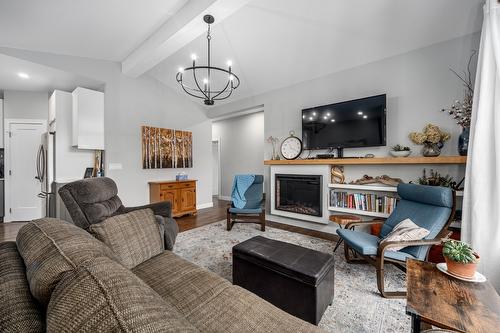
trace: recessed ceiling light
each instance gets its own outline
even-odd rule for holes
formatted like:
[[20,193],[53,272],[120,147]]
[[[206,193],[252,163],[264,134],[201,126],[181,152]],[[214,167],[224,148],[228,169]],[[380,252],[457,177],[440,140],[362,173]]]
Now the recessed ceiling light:
[[358,111],[357,114],[359,115],[363,115],[363,112],[362,111]]
[[364,115],[363,118],[366,119],[368,118],[367,115]]
[[17,74],[20,78],[25,79],[29,79],[30,77],[29,75],[23,72],[20,72]]

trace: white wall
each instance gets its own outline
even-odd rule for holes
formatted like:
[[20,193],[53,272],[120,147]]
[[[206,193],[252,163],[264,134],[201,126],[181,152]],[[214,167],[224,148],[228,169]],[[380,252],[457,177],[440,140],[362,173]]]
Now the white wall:
[[[463,88],[460,82],[448,69],[452,68],[460,72],[465,69],[471,50],[478,49],[480,34],[474,34],[441,43],[400,55],[266,93],[215,107],[208,113],[212,117],[218,117],[254,106],[264,104],[265,122],[265,137],[274,136],[283,139],[287,137],[290,130],[294,130],[297,135],[301,136],[301,110],[305,108],[380,94],[387,94],[387,146],[363,149],[345,149],[345,156],[362,156],[367,153],[372,153],[378,156],[387,156],[391,146],[399,143],[411,147],[414,155],[420,155],[421,147],[413,144],[408,138],[408,132],[419,131],[428,123],[435,123],[452,134],[452,139],[446,143],[442,155],[457,155],[457,142],[461,130],[448,115],[440,112],[442,108],[450,105],[455,100],[463,97]],[[366,167],[350,166],[345,168],[348,182],[365,174],[374,176],[385,174],[402,178],[406,181],[415,180],[421,175],[423,166],[396,166],[384,167],[376,166]],[[438,170],[443,173],[449,173],[459,180],[464,174],[464,166],[426,166]],[[271,146],[266,143],[263,158],[269,159],[271,155]],[[270,169],[266,168],[266,177]],[[268,180],[266,188],[270,188]]]
[[263,156],[264,154],[264,112],[253,113],[253,114],[236,117],[214,122],[212,129],[212,135],[214,140],[218,139],[220,143],[220,150],[221,156],[220,160],[221,170],[221,190],[220,196],[225,197],[230,197],[233,177],[237,174],[246,174],[250,173],[259,174],[264,174]]
[[[197,203],[207,205],[211,203],[212,172],[211,167],[211,124],[200,105],[181,95],[148,76],[135,79],[121,75],[121,67],[119,63],[77,57],[57,55],[4,48],[0,48],[0,52],[9,55],[97,80],[105,83],[105,119],[106,175],[117,181],[120,197],[125,205],[137,205],[149,202],[149,192],[148,181],[175,178],[175,174],[181,171],[187,172],[190,178],[198,180]],[[193,131],[193,159],[194,167],[189,169],[171,169],[143,170],[141,162],[141,142],[140,125],[145,125]],[[121,163],[122,170],[108,170],[108,163]]]
[[47,120],[48,116],[48,100],[49,96],[47,92],[12,91],[6,90],[4,93],[4,119],[43,119]]

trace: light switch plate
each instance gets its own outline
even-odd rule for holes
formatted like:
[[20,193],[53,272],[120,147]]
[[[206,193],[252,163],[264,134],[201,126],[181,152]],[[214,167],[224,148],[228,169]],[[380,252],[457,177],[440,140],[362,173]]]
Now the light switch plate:
[[109,163],[109,170],[122,170],[123,168],[121,163]]

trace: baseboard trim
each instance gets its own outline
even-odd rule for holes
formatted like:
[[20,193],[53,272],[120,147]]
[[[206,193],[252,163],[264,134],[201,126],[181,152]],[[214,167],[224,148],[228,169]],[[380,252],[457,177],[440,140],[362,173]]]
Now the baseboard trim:
[[213,207],[213,202],[209,202],[209,203],[198,204],[196,207],[198,210],[201,209],[209,208]]
[[229,196],[224,196],[220,195],[219,194],[218,199],[227,201],[231,201],[231,197]]

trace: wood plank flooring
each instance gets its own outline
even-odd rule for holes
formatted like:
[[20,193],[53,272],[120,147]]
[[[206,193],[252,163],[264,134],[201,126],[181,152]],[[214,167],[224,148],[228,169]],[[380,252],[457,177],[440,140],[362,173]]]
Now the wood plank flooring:
[[[179,226],[179,231],[182,232],[226,219],[226,210],[229,203],[228,201],[220,200],[216,198],[213,199],[214,206],[210,208],[202,209],[198,211],[197,215],[175,218]],[[283,224],[270,221],[266,221],[266,225],[272,227],[324,239],[333,241],[337,241],[337,236],[321,232]],[[0,242],[7,241],[15,241],[18,231],[27,222],[11,222],[9,223],[0,223]]]

